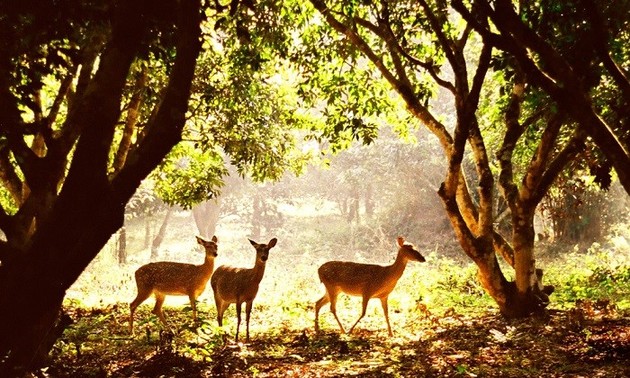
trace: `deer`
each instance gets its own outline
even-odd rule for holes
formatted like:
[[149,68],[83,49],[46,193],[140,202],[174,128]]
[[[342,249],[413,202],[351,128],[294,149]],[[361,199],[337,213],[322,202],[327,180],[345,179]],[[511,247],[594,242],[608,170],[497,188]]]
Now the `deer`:
[[130,304],[130,333],[133,334],[133,319],[136,308],[153,294],[156,300],[152,313],[156,315],[164,325],[167,325],[162,309],[163,303],[167,295],[188,295],[192,307],[193,321],[197,320],[196,300],[205,289],[214,269],[214,261],[217,256],[217,245],[218,239],[214,235],[209,242],[196,235],[197,243],[205,248],[205,259],[202,265],[197,265],[185,263],[161,261],[146,264],[135,270],[135,278],[138,292],[136,297]]
[[250,239],[248,239],[251,244],[256,250],[256,258],[254,267],[250,269],[223,265],[217,268],[211,279],[211,284],[214,294],[215,302],[217,309],[217,319],[219,327],[223,327],[223,314],[230,304],[235,303],[237,316],[237,322],[235,342],[238,343],[239,332],[241,321],[241,312],[242,304],[246,303],[246,339],[248,343],[250,339],[249,330],[250,318],[253,302],[258,292],[259,286],[264,274],[267,260],[269,255],[269,250],[276,245],[277,239],[273,238],[266,244],[260,244]]
[[330,308],[340,328],[342,333],[346,333],[344,328],[336,313],[336,305],[338,296],[341,292],[349,295],[362,297],[362,312],[360,316],[347,333],[350,334],[361,319],[365,316],[368,302],[372,298],[380,299],[387,326],[389,337],[393,336],[388,314],[388,297],[393,290],[404,271],[408,261],[426,262],[425,258],[410,244],[405,243],[404,237],[398,237],[397,241],[399,248],[395,262],[391,265],[385,266],[345,261],[330,261],[321,265],[318,270],[319,278],[324,285],[326,292],[323,297],[316,302],[315,309],[315,331],[319,334],[319,311],[325,304],[330,303]]

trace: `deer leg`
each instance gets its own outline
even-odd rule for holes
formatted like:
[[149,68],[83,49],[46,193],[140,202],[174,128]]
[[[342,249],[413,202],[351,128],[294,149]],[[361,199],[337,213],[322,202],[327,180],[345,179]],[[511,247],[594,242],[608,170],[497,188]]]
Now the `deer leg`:
[[222,326],[224,313],[229,305],[230,304],[224,301],[215,293],[214,297],[217,310],[217,318],[218,324],[221,328]]
[[129,326],[130,332],[133,336],[133,320],[135,311],[138,306],[142,303],[151,295],[151,291],[149,290],[141,290],[139,287],[137,297],[130,303],[130,315]]
[[193,315],[193,321],[196,321],[197,319],[197,318],[196,299],[194,295],[189,295],[189,299],[191,304]]
[[330,303],[331,311],[333,314],[342,332],[343,333],[347,333],[346,332],[336,313],[336,305],[338,293],[333,293],[335,294],[329,294],[330,298]]
[[393,336],[388,316],[388,297],[382,297],[384,298],[380,298],[381,303],[383,310],[383,311],[387,325],[388,331],[390,337]]
[[250,339],[249,335],[249,332],[250,316],[253,304],[253,300],[251,301],[246,302],[246,340],[248,343]]
[[354,328],[364,316],[365,316],[368,303],[370,297],[363,296],[362,308],[362,312],[360,316],[354,324],[350,329],[348,333],[349,334],[351,334]]
[[153,314],[157,315],[161,322],[165,325],[167,325],[162,309],[162,306],[166,297],[162,294],[157,293],[155,294],[156,300],[155,305],[153,310],[152,311]]
[[235,340],[238,343],[239,330],[241,321],[241,312],[242,302],[238,301],[237,301],[236,305],[237,321],[237,326]]
[[326,294],[320,299],[316,302],[315,309],[315,331],[319,333],[319,329],[318,316],[321,307],[330,302],[328,291],[326,291]]
[[[215,295],[215,302],[217,309],[217,319],[219,327],[223,328],[222,327],[223,316],[225,311],[229,305],[219,299],[217,295]],[[223,333],[222,339],[223,337],[224,344],[226,341],[226,336],[225,332],[221,332]]]

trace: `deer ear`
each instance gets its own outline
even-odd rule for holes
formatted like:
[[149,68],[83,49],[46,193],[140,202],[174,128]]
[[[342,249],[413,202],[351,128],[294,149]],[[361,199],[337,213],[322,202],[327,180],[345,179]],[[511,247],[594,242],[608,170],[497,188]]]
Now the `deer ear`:
[[404,238],[401,236],[400,235],[397,239],[397,240],[399,247],[402,247],[404,244]]
[[203,245],[204,241],[201,237],[197,236],[195,236],[198,243],[199,244]]
[[257,245],[257,243],[250,239],[248,239],[249,241],[252,245],[252,246],[256,247]]
[[270,240],[268,244],[268,248],[271,248],[275,246],[277,242],[277,240],[278,239],[274,238]]
[[218,242],[218,240],[216,236],[213,236],[212,239],[213,242],[216,243]]

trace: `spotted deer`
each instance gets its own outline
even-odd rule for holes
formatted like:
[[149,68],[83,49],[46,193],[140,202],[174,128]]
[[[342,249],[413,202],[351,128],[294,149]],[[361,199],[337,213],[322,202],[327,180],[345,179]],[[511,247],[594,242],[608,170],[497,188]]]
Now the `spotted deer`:
[[257,294],[260,283],[263,277],[270,249],[276,245],[277,239],[273,238],[266,244],[259,244],[250,239],[249,241],[256,251],[256,258],[254,267],[249,269],[233,267],[224,265],[217,268],[211,279],[211,285],[214,292],[214,296],[217,309],[217,318],[219,326],[222,327],[223,323],[223,316],[225,311],[230,304],[236,303],[237,323],[235,341],[238,342],[239,331],[241,320],[241,307],[244,302],[246,305],[246,338],[248,343],[250,338],[249,333],[250,318],[253,302]]
[[197,236],[196,241],[205,248],[205,259],[202,265],[195,265],[186,263],[161,261],[147,264],[142,266],[136,270],[135,277],[138,293],[136,297],[130,304],[130,321],[129,328],[133,335],[133,319],[136,308],[153,294],[156,300],[155,305],[152,311],[166,326],[166,321],[162,309],[163,303],[167,295],[185,295],[189,297],[193,312],[193,321],[197,318],[196,300],[205,289],[207,283],[213,272],[215,258],[217,254],[217,237],[213,236],[211,240],[207,241]]
[[385,266],[344,261],[329,261],[320,266],[318,270],[318,275],[326,290],[325,295],[315,303],[315,331],[319,332],[318,318],[321,307],[328,303],[335,318],[342,332],[346,332],[336,313],[336,306],[337,298],[340,293],[345,293],[349,295],[362,297],[362,312],[360,316],[347,333],[351,333],[360,320],[365,316],[368,302],[372,297],[380,299],[387,325],[389,335],[393,336],[388,315],[388,296],[392,292],[405,269],[408,261],[425,262],[425,258],[410,244],[405,244],[403,237],[398,237],[397,240],[399,248],[396,260],[392,265]]

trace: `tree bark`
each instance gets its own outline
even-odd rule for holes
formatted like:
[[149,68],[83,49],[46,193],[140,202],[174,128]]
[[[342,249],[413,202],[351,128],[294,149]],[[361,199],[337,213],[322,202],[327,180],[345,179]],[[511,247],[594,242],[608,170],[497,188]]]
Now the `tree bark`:
[[139,113],[143,100],[143,94],[146,89],[148,77],[148,70],[146,66],[143,66],[138,74],[134,85],[134,89],[127,110],[127,115],[120,142],[114,158],[112,175],[117,174],[122,168],[127,157],[128,152],[131,147],[133,134],[138,122]]
[[[3,259],[0,271],[0,376],[13,376],[36,367],[41,363],[41,356],[49,352],[40,348],[53,345],[46,341],[46,336],[55,326],[66,290],[70,287],[116,231],[123,225],[125,205],[142,180],[181,138],[195,65],[200,49],[200,1],[179,2],[177,54],[170,78],[166,98],[145,140],[151,141],[127,158],[127,163],[111,183],[107,177],[109,156],[115,128],[119,118],[122,93],[130,65],[141,47],[146,27],[145,11],[152,5],[144,1],[121,2],[114,14],[112,38],[101,56],[99,67],[81,98],[73,102],[77,106],[69,114],[67,122],[78,125],[81,133],[72,156],[72,162],[60,193],[52,204],[49,216],[40,222],[29,243],[20,249],[13,247],[10,259]],[[58,157],[52,152],[49,157]]]

